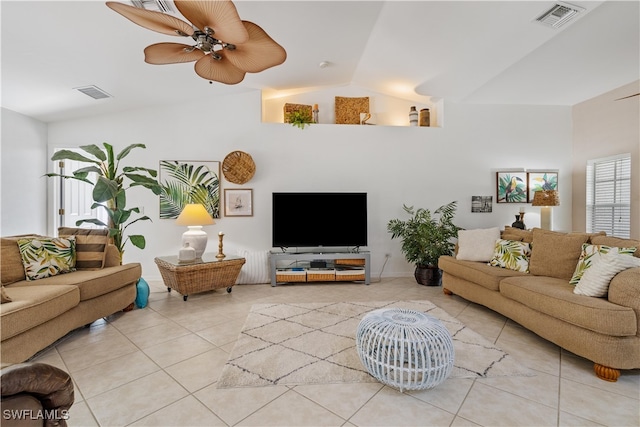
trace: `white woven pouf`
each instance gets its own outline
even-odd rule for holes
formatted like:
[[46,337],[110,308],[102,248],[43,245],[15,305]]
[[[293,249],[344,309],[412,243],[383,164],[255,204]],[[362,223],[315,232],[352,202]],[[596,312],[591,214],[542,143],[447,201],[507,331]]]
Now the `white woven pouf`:
[[372,311],[365,315],[357,327],[356,346],[359,357],[367,371],[381,383],[397,388],[401,391],[433,388],[444,381],[450,374],[453,367],[455,354],[451,336],[447,329],[437,318],[418,311],[399,308],[386,308]]

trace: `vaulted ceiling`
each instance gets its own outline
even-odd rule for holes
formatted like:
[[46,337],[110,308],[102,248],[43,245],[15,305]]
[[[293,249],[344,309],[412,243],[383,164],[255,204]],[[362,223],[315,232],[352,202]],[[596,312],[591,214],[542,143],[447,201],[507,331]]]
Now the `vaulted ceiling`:
[[[176,104],[257,89],[265,91],[298,90],[350,85],[419,102],[433,97],[468,103],[572,105],[640,79],[640,1],[576,1],[570,3],[585,9],[578,17],[556,30],[535,21],[537,17],[557,3],[544,1],[235,1],[240,18],[257,23],[288,52],[285,63],[257,74],[250,74],[238,85],[211,84],[194,73],[193,64],[151,65],[144,62],[143,49],[150,44],[166,41],[181,42],[185,40],[146,30],[121,17],[100,1],[0,1],[2,107],[48,122],[162,104]],[[73,89],[94,84],[114,97],[97,101]],[[323,69],[318,64],[328,62]]]

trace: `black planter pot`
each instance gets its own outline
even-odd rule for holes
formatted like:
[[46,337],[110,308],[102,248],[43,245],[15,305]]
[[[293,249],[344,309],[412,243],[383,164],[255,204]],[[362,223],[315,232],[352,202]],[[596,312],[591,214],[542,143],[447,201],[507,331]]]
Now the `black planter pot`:
[[418,284],[429,286],[441,286],[442,282],[442,272],[439,268],[435,267],[424,267],[416,266],[414,276]]

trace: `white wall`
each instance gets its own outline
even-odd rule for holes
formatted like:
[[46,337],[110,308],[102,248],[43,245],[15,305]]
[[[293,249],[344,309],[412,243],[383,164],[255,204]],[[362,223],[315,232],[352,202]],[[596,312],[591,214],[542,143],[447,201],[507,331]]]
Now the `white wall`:
[[[444,128],[385,127],[381,126],[313,125],[303,130],[288,125],[261,122],[261,96],[256,92],[242,95],[221,97],[187,105],[151,108],[98,117],[49,124],[49,158],[55,147],[75,146],[106,141],[120,149],[131,143],[145,143],[148,149],[134,151],[125,160],[130,165],[158,168],[160,160],[222,160],[230,151],[241,150],[250,153],[256,164],[255,177],[242,187],[222,180],[222,188],[252,188],[254,197],[254,217],[220,218],[215,225],[206,228],[210,235],[208,250],[217,251],[217,231],[225,232],[225,253],[232,253],[239,247],[258,250],[271,248],[271,193],[275,191],[366,191],[369,196],[369,248],[372,253],[372,278],[380,274],[386,252],[393,255],[384,270],[384,276],[411,275],[413,270],[399,251],[400,242],[391,240],[385,225],[390,219],[403,216],[402,203],[432,209],[456,199],[459,205],[456,223],[465,228],[500,226],[511,224],[521,204],[495,204],[495,172],[503,168],[558,169],[561,198],[571,200],[571,109],[567,107],[493,106],[445,104],[447,120]],[[135,233],[146,235],[148,248],[142,251],[130,246],[125,253],[125,262],[142,262],[144,276],[152,280],[160,278],[153,260],[155,256],[177,254],[183,229],[169,220],[159,220],[159,199],[148,191],[134,189],[129,196],[130,204],[141,205],[154,222],[140,222],[133,226]],[[493,213],[471,213],[472,195],[494,195]],[[553,212],[557,229],[571,229],[571,205],[565,204]],[[528,227],[539,226],[539,211],[525,204],[527,213],[525,220]]]
[[11,235],[31,233],[46,234],[47,228],[47,179],[41,176],[47,172],[47,160],[45,156],[47,147],[47,124],[9,110],[2,108],[1,113],[1,167],[0,180],[1,186],[0,209],[0,235]]
[[584,231],[586,227],[586,168],[588,160],[596,159],[626,153],[631,153],[631,238],[640,239],[640,97],[622,98],[640,92],[640,80],[574,106],[573,111],[573,184],[574,188],[573,199],[573,221],[574,229]]

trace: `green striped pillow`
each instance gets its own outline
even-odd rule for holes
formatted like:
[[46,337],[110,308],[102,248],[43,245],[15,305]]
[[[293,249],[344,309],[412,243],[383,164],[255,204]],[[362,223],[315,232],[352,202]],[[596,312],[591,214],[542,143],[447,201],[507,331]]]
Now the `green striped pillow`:
[[108,229],[88,229],[82,228],[60,227],[57,234],[62,237],[75,236],[76,242],[76,270],[98,270],[103,268],[107,245],[108,245]]

